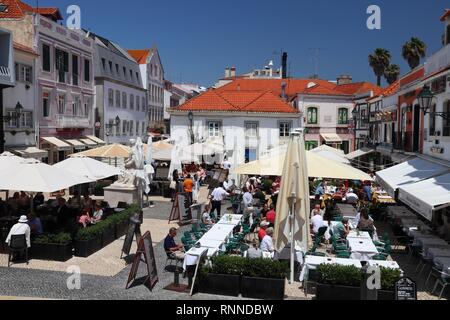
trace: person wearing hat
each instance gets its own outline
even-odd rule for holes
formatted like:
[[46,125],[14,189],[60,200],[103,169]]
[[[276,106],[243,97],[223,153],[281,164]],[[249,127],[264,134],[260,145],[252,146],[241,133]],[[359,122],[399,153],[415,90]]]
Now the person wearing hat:
[[266,235],[266,231],[270,224],[270,223],[266,221],[262,221],[260,225],[260,228],[258,232],[258,237],[260,241],[261,242],[264,238]]
[[347,204],[351,204],[354,205],[358,203],[359,199],[358,195],[354,193],[354,191],[351,187],[348,191],[348,194],[347,192],[346,197],[347,201],[346,199]]
[[11,239],[12,235],[25,235],[27,244],[27,247],[30,248],[31,246],[30,236],[31,234],[31,230],[28,224],[28,221],[27,216],[23,215],[24,216],[21,216],[17,224],[14,225],[11,229],[7,237],[6,242],[9,246]]
[[260,247],[260,249],[264,252],[273,253],[275,249],[274,250],[273,237],[274,229],[272,228],[268,228],[266,231],[266,235],[261,242]]

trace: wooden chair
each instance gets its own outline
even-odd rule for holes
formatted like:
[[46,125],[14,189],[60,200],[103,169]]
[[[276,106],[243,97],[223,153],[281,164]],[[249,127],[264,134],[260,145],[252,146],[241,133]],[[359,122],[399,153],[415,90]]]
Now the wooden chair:
[[26,262],[27,266],[29,264],[28,257],[28,247],[26,239],[26,237],[23,233],[23,235],[12,235],[11,238],[9,246],[8,264],[8,268],[10,267],[12,263],[12,259],[15,253],[19,253],[20,254],[25,253]]

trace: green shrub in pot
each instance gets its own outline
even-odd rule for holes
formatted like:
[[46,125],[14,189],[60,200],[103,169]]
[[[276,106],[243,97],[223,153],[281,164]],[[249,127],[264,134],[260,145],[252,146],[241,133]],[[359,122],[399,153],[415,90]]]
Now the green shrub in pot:
[[287,262],[274,261],[270,259],[262,259],[264,258],[256,259],[250,259],[240,258],[245,260],[244,261],[243,275],[247,277],[261,278],[272,279],[284,279],[287,277],[289,270],[289,266]]
[[57,234],[44,234],[39,236],[33,240],[34,245],[35,244],[55,244],[66,245],[71,243],[72,242],[72,238],[70,234],[68,233],[59,233]]
[[226,275],[241,275],[245,266],[243,257],[233,256],[229,256],[223,255],[225,256],[219,256],[211,258],[211,265],[206,265],[203,269],[203,273],[221,274]]
[[381,284],[382,290],[391,291],[395,290],[395,285],[398,280],[400,279],[401,275],[401,271],[398,269],[392,269],[388,268],[380,267],[381,275]]
[[318,282],[324,284],[339,286],[360,287],[363,279],[363,275],[360,269],[354,266],[346,266],[334,264],[323,264],[318,266],[317,270],[318,278]]

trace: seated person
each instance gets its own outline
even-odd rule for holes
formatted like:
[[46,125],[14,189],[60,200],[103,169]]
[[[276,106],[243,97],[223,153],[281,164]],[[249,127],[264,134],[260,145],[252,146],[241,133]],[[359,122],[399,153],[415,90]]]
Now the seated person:
[[258,237],[260,242],[262,242],[262,241],[266,235],[266,231],[267,229],[270,225],[271,224],[265,221],[262,221],[260,225],[260,227],[258,233]]
[[270,206],[270,210],[266,215],[266,221],[273,227],[275,224],[276,218],[276,214],[274,205],[272,205]]
[[367,209],[362,209],[360,215],[359,222],[358,220],[357,228],[360,230],[369,230],[373,232],[375,230],[374,226],[374,222],[372,218],[369,215]]
[[92,217],[92,223],[96,223],[102,220],[103,216],[103,211],[102,207],[100,203],[96,203],[95,208],[95,210]]
[[78,223],[84,226],[82,227],[85,228],[91,224],[91,219],[89,215],[89,211],[86,209],[84,209],[81,216],[78,219]]
[[184,247],[181,243],[181,245],[177,245],[175,241],[175,237],[177,236],[177,231],[179,231],[175,228],[170,228],[169,233],[166,237],[164,241],[164,248],[167,253],[170,253],[174,255],[176,259],[180,260],[184,260],[185,256],[185,254],[182,250],[184,249]]
[[204,211],[202,215],[202,222],[206,225],[212,225],[216,222],[211,218],[210,211],[210,205],[205,205]]
[[93,209],[93,202],[88,193],[86,193],[83,198],[82,203],[82,208],[84,209],[88,209],[90,213]]
[[270,209],[268,203],[266,202],[263,207],[261,211],[261,216],[262,218],[266,218],[267,213],[271,210]]
[[11,213],[12,215],[16,215],[19,211],[19,202],[20,194],[17,192],[15,192],[12,198],[9,199],[7,203],[12,212]]
[[321,214],[321,210],[313,210],[314,215],[311,219],[311,222],[312,232],[315,236],[318,233],[320,228],[324,227],[324,222],[323,218]]
[[256,188],[255,192],[253,196],[254,199],[257,199],[261,202],[259,203],[264,203],[266,201],[266,197],[265,195],[260,188]]
[[71,207],[81,208],[82,204],[82,200],[80,195],[78,191],[74,191],[74,195],[73,196],[69,201],[69,205],[73,206]]
[[359,199],[358,195],[354,193],[353,189],[349,189],[347,194],[346,195],[346,200],[347,204],[357,204],[359,200]]
[[14,225],[11,229],[9,233],[5,242],[9,245],[11,240],[12,235],[25,235],[27,246],[29,249],[31,246],[31,239],[30,241],[31,231],[28,222],[27,216],[21,216],[17,224]]
[[342,221],[342,222],[337,223],[333,228],[333,235],[334,235],[339,239],[345,239],[349,233],[350,232],[349,221],[347,218],[343,218]]
[[322,215],[323,217],[324,213],[321,208],[321,206],[318,202],[318,204],[316,204],[314,209],[313,209],[311,213],[311,217],[314,217],[316,214],[320,214],[321,217]]
[[35,209],[41,206],[45,203],[45,198],[42,192],[40,192],[36,194],[33,199],[33,204]]
[[266,235],[261,242],[260,247],[261,251],[266,252],[272,253],[274,252],[273,235],[274,231],[273,228],[268,228],[266,231]]
[[248,208],[253,206],[253,196],[249,190],[248,191],[247,187],[245,187],[243,188],[244,196],[243,194],[243,199],[244,211],[247,207]]
[[249,249],[248,250],[246,254],[246,258],[253,259],[255,259],[262,258],[263,254],[262,250],[259,248],[258,247],[256,242],[253,242]]
[[28,216],[28,224],[30,228],[31,234],[31,236],[38,236],[43,234],[43,229],[41,221],[34,213],[29,213]]

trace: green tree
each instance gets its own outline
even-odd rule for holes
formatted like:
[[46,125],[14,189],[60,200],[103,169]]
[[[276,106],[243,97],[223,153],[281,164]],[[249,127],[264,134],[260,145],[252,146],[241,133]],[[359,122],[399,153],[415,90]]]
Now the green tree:
[[420,64],[421,58],[425,58],[426,54],[427,47],[425,43],[419,39],[415,37],[412,37],[411,40],[405,43],[402,49],[402,54],[403,58],[407,61],[411,69],[413,69],[419,66]]
[[390,85],[397,81],[399,79],[400,73],[400,66],[396,64],[391,64],[385,69],[384,76],[386,80],[389,84]]
[[391,55],[389,51],[385,49],[381,48],[377,48],[374,52],[374,53],[369,55],[369,64],[370,66],[373,70],[377,78],[377,85],[381,87],[381,79],[387,67],[390,65]]

